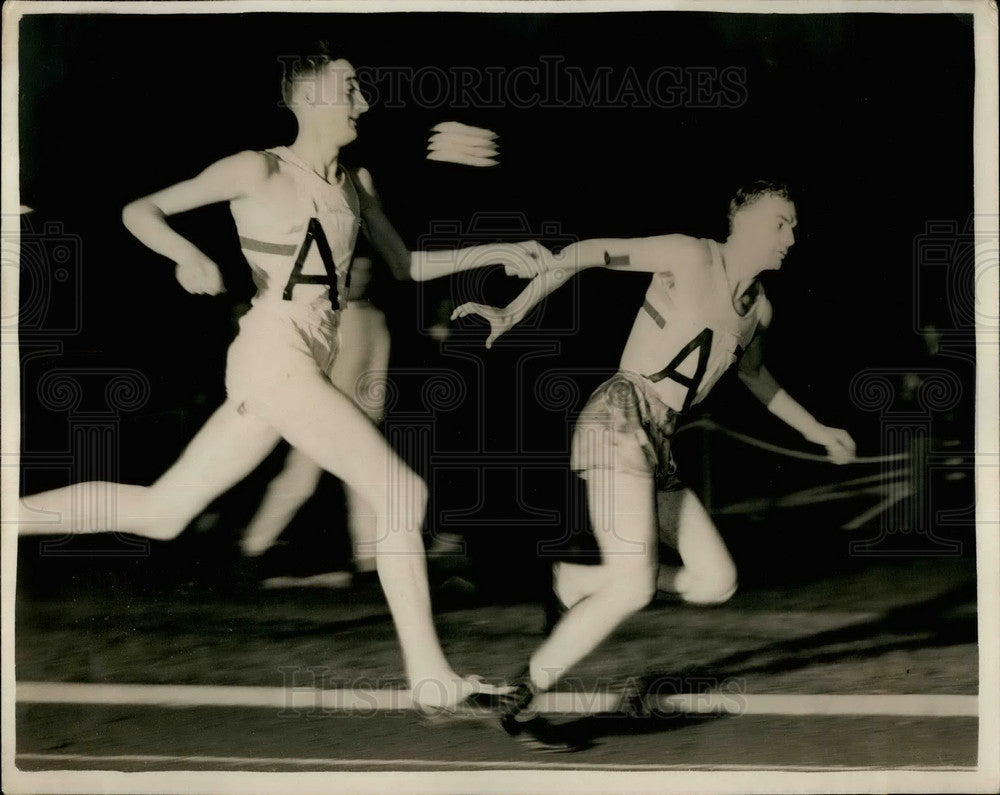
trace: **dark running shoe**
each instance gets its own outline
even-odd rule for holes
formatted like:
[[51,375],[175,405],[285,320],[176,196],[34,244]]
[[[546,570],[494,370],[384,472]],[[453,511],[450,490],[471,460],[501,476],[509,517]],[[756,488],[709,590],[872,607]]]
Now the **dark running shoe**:
[[499,703],[500,725],[511,737],[519,734],[524,723],[530,716],[525,713],[537,693],[527,672],[517,678],[508,692],[500,696]]
[[526,748],[536,752],[551,753],[572,753],[590,748],[592,744],[570,734],[566,727],[552,724],[543,717],[535,716],[528,720],[518,723],[519,731],[513,738]]
[[500,697],[500,726],[506,733],[531,750],[550,753],[568,753],[582,750],[588,746],[556,725],[528,710],[538,692],[527,673],[517,679],[509,692]]

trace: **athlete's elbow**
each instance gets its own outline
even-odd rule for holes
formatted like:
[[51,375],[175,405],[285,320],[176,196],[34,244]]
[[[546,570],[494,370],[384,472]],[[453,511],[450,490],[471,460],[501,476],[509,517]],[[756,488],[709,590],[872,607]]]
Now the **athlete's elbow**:
[[124,226],[131,231],[135,224],[138,201],[133,201],[124,206],[121,212],[121,219]]
[[141,225],[144,220],[149,218],[156,210],[155,205],[147,199],[138,199],[129,203],[122,209],[121,218],[124,225],[128,230],[134,233],[137,227]]

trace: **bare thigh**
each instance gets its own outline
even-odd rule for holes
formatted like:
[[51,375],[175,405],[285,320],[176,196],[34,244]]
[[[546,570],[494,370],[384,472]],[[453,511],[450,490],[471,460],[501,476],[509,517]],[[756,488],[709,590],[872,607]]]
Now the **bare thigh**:
[[176,462],[154,483],[152,488],[161,496],[201,502],[199,509],[250,474],[273,449],[279,440],[279,434],[268,422],[249,414],[241,412],[233,401],[227,400],[206,422],[191,441]]
[[406,498],[405,487],[416,476],[393,451],[368,417],[345,395],[333,386],[319,371],[274,385],[267,393],[247,401],[248,409],[270,425],[295,448],[329,472],[359,491],[372,502],[376,509],[387,508],[386,497],[392,496],[395,505]]
[[278,435],[269,425],[254,417],[241,415],[233,403],[227,400],[201,428],[174,464],[151,487],[103,482],[78,483],[25,498],[19,530],[23,534],[77,532],[89,533],[127,531],[158,539],[172,539],[214,499],[251,472],[277,443]]
[[330,373],[330,379],[334,386],[354,401],[371,420],[377,423],[381,421],[384,411],[386,388],[385,380],[389,361],[390,340],[382,311],[370,306],[349,307],[342,312],[339,331],[341,342],[338,353]]
[[637,576],[655,583],[655,573],[658,560],[657,517],[653,478],[606,468],[590,470],[586,474],[588,503],[592,528],[602,556],[602,564],[611,570],[611,576]]

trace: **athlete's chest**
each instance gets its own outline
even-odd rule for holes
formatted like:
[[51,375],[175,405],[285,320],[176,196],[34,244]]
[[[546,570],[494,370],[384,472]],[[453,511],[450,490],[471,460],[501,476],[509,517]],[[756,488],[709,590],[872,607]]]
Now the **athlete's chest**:
[[309,301],[338,293],[347,287],[351,254],[360,226],[358,195],[347,174],[341,172],[338,179],[331,182],[294,161],[268,152],[273,170],[265,185],[252,196],[231,203],[231,209],[239,232],[240,242],[258,290],[258,300]]
[[241,206],[234,206],[233,211],[238,220],[280,236],[293,236],[304,232],[314,219],[324,226],[337,231],[358,225],[360,216],[359,201],[353,185],[346,176],[332,184],[311,173],[301,173],[292,166],[271,177],[260,193],[244,201]]
[[706,270],[698,278],[677,285],[668,274],[663,278],[657,277],[652,280],[645,298],[645,305],[660,316],[661,322],[656,324],[664,336],[671,336],[682,329],[710,329],[716,344],[721,349],[738,354],[752,336],[758,323],[758,302],[763,298],[758,284],[734,300],[725,279],[720,279],[717,272]]
[[[752,338],[758,323],[757,300],[734,305],[727,285],[708,270],[679,286],[668,272],[654,276],[634,325],[621,360],[621,366],[646,377],[665,403],[678,411],[683,411],[704,397],[718,379],[740,356]],[[747,310],[742,315],[738,309],[744,306]]]

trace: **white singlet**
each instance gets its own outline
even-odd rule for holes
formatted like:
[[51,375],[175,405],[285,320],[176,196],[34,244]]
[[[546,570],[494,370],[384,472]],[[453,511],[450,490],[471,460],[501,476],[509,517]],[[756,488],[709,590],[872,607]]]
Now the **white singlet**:
[[693,277],[690,281],[678,286],[674,274],[668,271],[656,273],[652,279],[622,355],[620,368],[642,374],[665,405],[677,411],[683,411],[703,399],[722,375],[737,359],[752,339],[767,301],[758,282],[756,298],[744,315],[737,314],[721,254],[715,241],[706,240],[711,254],[710,261],[703,269],[684,274],[684,278]]
[[284,146],[264,151],[270,169],[290,178],[295,187],[293,199],[284,205],[251,196],[232,201],[230,207],[237,227],[243,252],[252,270],[257,291],[251,308],[240,321],[240,332],[230,348],[227,361],[226,382],[228,397],[251,404],[250,398],[274,401],[274,385],[284,385],[296,377],[328,374],[337,351],[338,309],[343,305],[351,259],[360,226],[359,196],[348,173],[341,167],[336,182],[327,182]]

